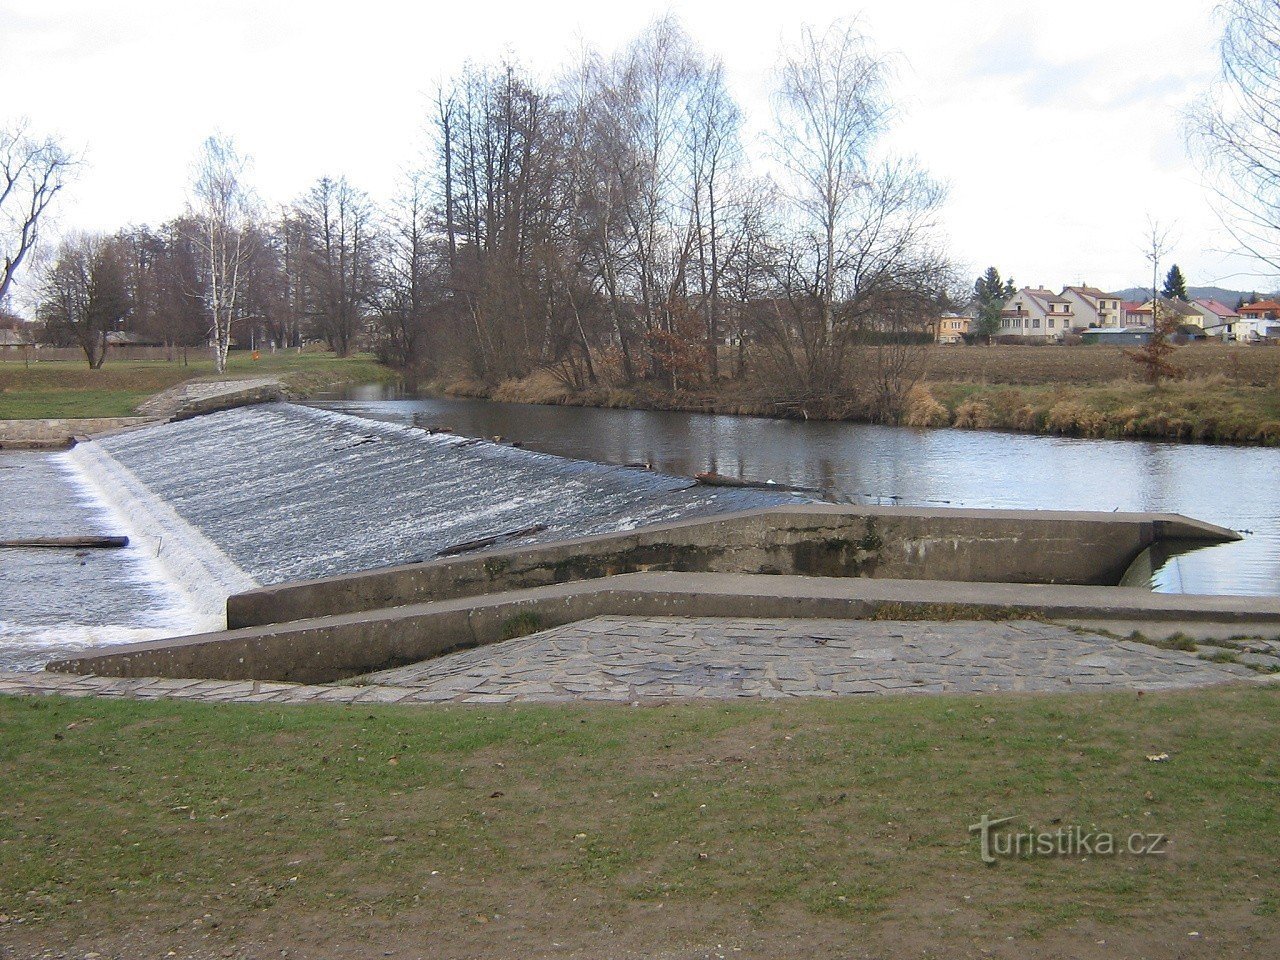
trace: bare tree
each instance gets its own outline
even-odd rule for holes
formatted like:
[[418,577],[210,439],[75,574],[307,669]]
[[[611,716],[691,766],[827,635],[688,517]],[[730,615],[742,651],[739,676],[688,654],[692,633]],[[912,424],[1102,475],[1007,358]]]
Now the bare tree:
[[41,224],[55,198],[70,178],[77,161],[53,138],[40,138],[31,133],[26,121],[21,121],[0,130],[0,301],[4,300],[18,271],[37,243]]
[[207,138],[201,148],[194,169],[190,215],[197,228],[195,236],[203,258],[205,298],[208,307],[215,368],[220,374],[225,370],[231,341],[233,324],[237,320],[245,270],[251,250],[246,238],[253,221],[253,201],[244,180],[248,162],[237,150],[232,138],[219,134]]
[[99,369],[106,359],[110,334],[119,330],[129,311],[130,304],[126,280],[125,256],[121,239],[78,234],[63,241],[43,280],[40,293],[39,317],[53,334],[73,341],[82,348],[91,369]]
[[1177,376],[1181,371],[1169,361],[1168,357],[1174,348],[1169,338],[1177,331],[1178,317],[1171,303],[1167,309],[1162,302],[1158,283],[1161,260],[1167,255],[1170,247],[1169,230],[1153,218],[1148,223],[1146,237],[1145,258],[1150,262],[1152,271],[1152,329],[1149,340],[1140,349],[1126,352],[1128,357],[1142,368],[1146,380],[1157,388],[1164,378]]
[[1273,0],[1226,0],[1221,8],[1227,22],[1220,43],[1221,75],[1212,92],[1192,111],[1188,125],[1191,142],[1202,160],[1220,203],[1219,215],[1242,249],[1272,269],[1280,272],[1280,5]]
[[374,299],[376,279],[377,212],[369,196],[341,177],[336,180],[322,178],[297,205],[304,243],[303,269],[309,294],[307,309],[316,329],[335,353],[345,357],[355,348]]
[[799,246],[812,248],[804,254],[818,280],[816,291],[824,330],[833,332],[842,263],[848,254],[848,240],[857,234],[855,203],[858,192],[868,185],[871,146],[882,129],[888,110],[884,95],[886,67],[884,61],[872,53],[855,20],[836,21],[823,32],[804,26],[798,45],[783,52],[774,104],[776,131],[772,140],[791,181],[789,194],[803,235]]
[[[886,64],[871,51],[855,22],[839,21],[821,33],[806,27],[797,46],[784,51],[775,100],[775,151],[783,168],[784,192],[790,203],[782,237],[775,247],[774,271],[780,294],[771,310],[761,313],[759,331],[767,348],[768,380],[793,402],[839,410],[852,396],[854,373],[867,374],[869,365],[857,362],[861,345],[902,337],[901,325],[926,301],[939,300],[951,276],[946,260],[935,251],[932,237],[945,190],[909,159],[878,158],[873,151],[890,112],[885,89]],[[900,351],[880,351],[881,374],[890,371],[899,383],[910,366]],[[882,400],[891,393],[881,384],[870,391]]]

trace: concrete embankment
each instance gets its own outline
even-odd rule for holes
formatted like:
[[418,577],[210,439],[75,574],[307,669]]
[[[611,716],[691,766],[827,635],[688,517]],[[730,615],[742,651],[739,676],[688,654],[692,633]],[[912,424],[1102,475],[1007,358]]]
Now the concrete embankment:
[[490,550],[467,557],[399,566],[259,589],[232,597],[228,603],[228,625],[233,628],[461,597],[653,570],[956,581],[1116,585],[1142,551],[1156,542],[1174,540],[1208,544],[1240,539],[1233,531],[1176,515],[1050,511],[973,510],[798,504],[644,527],[634,531],[578,538],[547,544]]
[[1236,539],[1234,532],[1174,515],[942,510],[802,504],[549,544],[539,544],[251,591],[228,599],[229,631],[128,648],[50,665],[53,670],[121,676],[203,677],[323,682],[434,657],[457,648],[498,642],[514,635],[600,616],[833,618],[991,616],[1100,618],[1110,620],[1280,623],[1280,599],[1165,595],[1112,586],[1141,550],[1167,537],[1210,543]]
[[603,616],[859,619],[888,616],[897,619],[974,615],[1172,622],[1202,622],[1280,625],[1280,600],[1272,598],[1190,597],[1123,588],[752,575],[649,573],[635,574],[265,626],[124,647],[111,652],[52,663],[50,670],[106,676],[245,679],[322,683],[428,659],[461,648],[496,643],[517,635]]

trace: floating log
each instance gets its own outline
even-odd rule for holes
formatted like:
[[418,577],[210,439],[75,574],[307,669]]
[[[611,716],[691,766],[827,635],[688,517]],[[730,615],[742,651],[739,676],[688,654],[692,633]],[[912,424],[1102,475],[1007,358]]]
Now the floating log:
[[695,475],[697,482],[704,485],[723,487],[761,489],[789,492],[821,493],[819,488],[795,485],[781,484],[770,481],[755,481],[732,477],[714,472],[702,472]]
[[88,549],[104,548],[109,549],[128,547],[129,540],[128,536],[67,536],[65,537],[38,537],[0,540],[0,548],[13,548],[17,549],[38,548]]
[[489,536],[449,546],[437,551],[435,557],[446,557],[482,549],[502,541],[515,539],[547,530],[547,524],[536,524],[531,526],[515,530],[503,532]]

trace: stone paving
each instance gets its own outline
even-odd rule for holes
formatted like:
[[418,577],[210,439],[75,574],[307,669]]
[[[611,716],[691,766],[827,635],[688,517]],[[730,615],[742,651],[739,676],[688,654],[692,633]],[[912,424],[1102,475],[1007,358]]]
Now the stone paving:
[[[650,702],[686,698],[772,698],[909,693],[1099,690],[1113,688],[1160,690],[1266,678],[1243,663],[1214,663],[1190,652],[1170,650],[1041,622],[894,622],[823,620],[603,617],[331,685],[303,685],[272,682],[109,678],[50,673],[0,673],[0,694],[50,694],[251,703],[373,703]],[[1280,667],[1280,657],[1251,654],[1269,661],[1263,667]]]

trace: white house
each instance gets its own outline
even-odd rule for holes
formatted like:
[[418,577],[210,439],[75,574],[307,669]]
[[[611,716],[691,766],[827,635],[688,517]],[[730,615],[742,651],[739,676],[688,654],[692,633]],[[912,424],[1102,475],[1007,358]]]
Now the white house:
[[1089,286],[1066,286],[1060,296],[1071,304],[1075,326],[1081,328],[1094,328],[1123,327],[1123,319],[1122,300],[1117,295]]
[[1206,298],[1195,298],[1190,301],[1190,305],[1198,314],[1199,320],[1188,318],[1203,328],[1208,336],[1220,338],[1224,340],[1233,340],[1237,338],[1237,327],[1241,319],[1237,312],[1219,301]]
[[1046,289],[1026,287],[1020,290],[1006,302],[1001,312],[999,335],[1046,339],[1059,339],[1076,324],[1071,301]]

